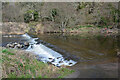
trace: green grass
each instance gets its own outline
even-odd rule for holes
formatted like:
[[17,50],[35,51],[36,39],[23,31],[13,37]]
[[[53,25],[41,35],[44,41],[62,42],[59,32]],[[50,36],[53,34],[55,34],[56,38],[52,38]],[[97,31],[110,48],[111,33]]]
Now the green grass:
[[93,28],[91,27],[96,28],[108,28],[113,26],[107,25],[102,25],[104,26],[100,25],[97,25],[96,27],[92,25],[88,25],[82,26],[84,25],[78,25],[80,26],[76,26],[72,28],[73,27],[68,27],[68,29],[73,30],[81,29],[86,28],[87,31],[87,28]]
[[3,48],[2,53],[4,53],[8,55],[15,55],[15,54],[10,52],[6,49],[4,49]]
[[66,68],[63,68],[59,70],[58,73],[63,74],[57,77],[60,78],[64,78],[64,76],[67,76],[65,75],[70,74],[74,72],[74,70],[70,70]]
[[88,27],[94,27],[91,25],[88,25],[84,26],[78,26],[79,28]]
[[[35,59],[35,55],[33,55],[29,53],[24,51],[20,51],[11,49],[5,49],[7,48],[1,49],[0,47],[0,49],[2,53],[2,60],[1,58],[0,62],[2,62],[3,72],[3,77],[4,79],[6,74],[7,76],[5,77],[10,78],[61,78],[73,72],[74,71],[66,68],[58,68],[52,65],[49,65],[42,62],[38,61]],[[12,73],[11,71],[12,69]]]
[[74,30],[84,28],[95,27],[92,25],[84,25],[86,26],[82,25],[78,25],[80,26],[76,26],[72,28],[71,27],[67,27],[71,30]]
[[106,25],[103,26],[99,25],[96,27],[101,28],[108,28],[112,26]]

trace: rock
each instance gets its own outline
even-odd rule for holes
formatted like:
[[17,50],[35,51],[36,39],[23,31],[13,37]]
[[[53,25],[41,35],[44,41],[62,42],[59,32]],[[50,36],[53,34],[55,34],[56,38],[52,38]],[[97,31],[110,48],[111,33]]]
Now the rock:
[[6,47],[9,48],[14,48],[14,45],[12,44],[7,44]]
[[17,46],[18,48],[22,48],[22,45],[18,44]]
[[24,42],[25,47],[26,46],[29,46],[29,43],[28,42]]
[[50,62],[55,62],[55,59],[54,59]]
[[69,63],[70,66],[72,63]]
[[58,64],[56,65],[58,68],[62,67],[58,65]]
[[21,49],[23,46],[24,45],[18,44],[14,46],[16,47],[15,48]]
[[11,44],[11,48],[14,48],[16,46],[13,44]]
[[40,42],[35,43],[38,44],[40,44]]
[[12,44],[16,45],[19,43],[16,42]]
[[12,37],[12,35],[9,35],[9,37]]
[[57,57],[57,59],[58,59],[62,57]]
[[31,45],[31,48],[33,48],[33,45]]
[[59,63],[63,63],[63,61],[59,61]]
[[47,58],[51,60],[52,59],[54,58]]
[[23,46],[23,49],[27,49],[29,47],[27,46]]
[[55,66],[55,64],[52,65]]
[[11,44],[7,44],[6,47],[9,48],[10,48]]

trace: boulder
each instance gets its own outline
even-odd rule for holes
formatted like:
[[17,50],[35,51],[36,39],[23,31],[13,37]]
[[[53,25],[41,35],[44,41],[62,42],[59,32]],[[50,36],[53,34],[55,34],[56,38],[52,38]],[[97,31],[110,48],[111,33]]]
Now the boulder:
[[29,46],[29,43],[28,42],[24,42],[25,47],[26,46]]
[[58,59],[62,57],[57,57],[57,59]]
[[12,44],[7,44],[6,47],[9,48],[10,48],[10,45]]
[[6,45],[7,48],[14,48],[14,45],[9,43],[9,44]]
[[63,63],[63,61],[59,61],[59,63]]
[[59,68],[60,68],[62,67],[57,64],[56,66]]
[[47,58],[51,60],[54,58]]
[[19,43],[16,42],[12,44],[16,45]]
[[70,66],[72,63],[69,63]]
[[14,48],[15,47],[14,44],[9,45],[12,47],[10,48]]
[[50,62],[55,62],[55,59],[54,59]]
[[17,44],[17,48],[22,48],[22,45],[21,44]]

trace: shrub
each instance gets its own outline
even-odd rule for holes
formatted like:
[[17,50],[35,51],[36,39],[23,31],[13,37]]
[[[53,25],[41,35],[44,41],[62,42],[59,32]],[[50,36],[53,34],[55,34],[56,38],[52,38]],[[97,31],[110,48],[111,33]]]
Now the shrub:
[[25,12],[24,17],[24,22],[29,23],[31,21],[38,21],[39,16],[38,18],[38,12],[34,10],[27,10],[29,11]]

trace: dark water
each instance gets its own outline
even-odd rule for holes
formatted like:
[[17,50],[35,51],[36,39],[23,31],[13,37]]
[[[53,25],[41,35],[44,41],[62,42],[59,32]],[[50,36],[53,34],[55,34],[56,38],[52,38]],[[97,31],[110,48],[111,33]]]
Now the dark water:
[[[69,68],[75,69],[78,72],[74,74],[78,75],[77,76],[77,77],[84,78],[114,78],[118,77],[118,58],[116,57],[117,53],[116,50],[120,48],[118,45],[120,43],[118,39],[120,38],[115,36],[98,35],[92,36],[76,35],[58,34],[47,34],[43,35],[37,35],[40,39],[41,40],[45,41],[53,45],[52,46],[48,46],[66,56],[69,57],[78,62],[77,64]],[[68,76],[71,77],[75,77],[73,76]],[[47,46],[46,43],[45,45]]]
[[20,35],[2,35],[2,43],[0,43],[0,46],[6,46],[6,44],[14,42],[22,43],[28,40],[24,38]]
[[[43,44],[64,55],[64,57],[67,57],[67,59],[72,59],[78,62],[77,64],[69,68],[76,70],[76,71],[77,72],[72,75],[71,75],[67,77],[72,77],[89,78],[117,78],[118,76],[118,58],[116,57],[117,53],[116,50],[119,49],[120,49],[119,46],[120,42],[119,40],[120,38],[116,36],[105,36],[101,35],[91,36],[75,35],[61,34],[46,34],[42,35],[31,35],[32,37],[36,37],[41,38],[37,41]],[[19,36],[9,38],[7,37],[3,37],[2,41],[3,45],[7,44],[7,43],[12,41],[13,42],[18,42],[25,41],[25,39],[23,39],[18,35]]]

